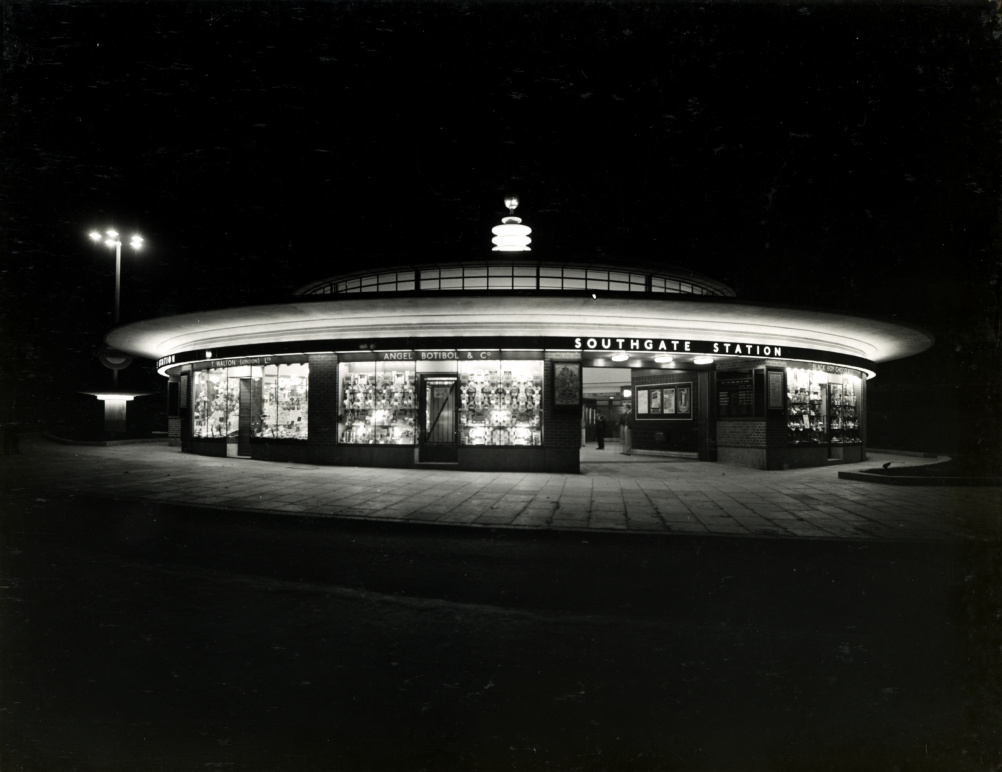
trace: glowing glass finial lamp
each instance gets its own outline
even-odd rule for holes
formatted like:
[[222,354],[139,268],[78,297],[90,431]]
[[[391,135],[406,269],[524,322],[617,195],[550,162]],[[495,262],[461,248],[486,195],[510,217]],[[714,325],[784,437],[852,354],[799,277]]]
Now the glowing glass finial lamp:
[[495,234],[492,241],[495,245],[493,251],[513,252],[518,251],[531,251],[529,246],[531,229],[521,223],[521,218],[514,216],[514,211],[519,202],[517,197],[507,197],[504,202],[509,211],[509,216],[502,218],[502,224],[494,227],[491,231]]

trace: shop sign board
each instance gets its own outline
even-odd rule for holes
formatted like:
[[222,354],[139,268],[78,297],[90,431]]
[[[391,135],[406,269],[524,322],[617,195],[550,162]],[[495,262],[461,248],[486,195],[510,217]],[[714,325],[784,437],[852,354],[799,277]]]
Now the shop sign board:
[[305,362],[308,358],[303,355],[271,355],[265,356],[235,357],[210,359],[193,363],[194,370],[213,369],[218,369],[249,366],[258,367],[281,364],[293,364]]
[[[503,352],[499,349],[437,349],[433,350],[409,350],[350,352],[339,354],[340,361],[345,362],[369,361],[386,362],[478,362],[495,361],[513,357],[511,352]],[[541,358],[541,352],[519,352],[519,359]]]
[[861,373],[855,369],[843,366],[818,363],[812,363],[808,368],[815,371],[820,371],[832,374],[853,375],[857,377],[861,377]]

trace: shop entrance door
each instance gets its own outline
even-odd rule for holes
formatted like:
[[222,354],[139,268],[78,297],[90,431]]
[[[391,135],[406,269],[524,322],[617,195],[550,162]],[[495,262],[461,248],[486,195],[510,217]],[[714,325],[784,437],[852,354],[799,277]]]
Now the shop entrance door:
[[842,434],[842,426],[836,406],[841,404],[842,398],[842,384],[827,383],[827,398],[822,400],[822,408],[824,412],[822,418],[826,441],[828,445],[828,456],[829,460],[843,459]]
[[421,443],[419,449],[419,462],[458,462],[457,409],[457,378],[453,376],[423,376],[421,415]]
[[238,411],[238,429],[237,456],[250,456],[251,416],[251,378],[239,378]]

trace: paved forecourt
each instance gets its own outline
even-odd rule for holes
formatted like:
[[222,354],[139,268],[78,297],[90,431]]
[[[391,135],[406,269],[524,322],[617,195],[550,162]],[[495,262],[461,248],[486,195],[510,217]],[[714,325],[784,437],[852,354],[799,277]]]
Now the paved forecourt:
[[874,452],[861,464],[771,472],[713,463],[637,455],[623,456],[611,442],[604,451],[583,448],[581,475],[366,468],[277,463],[184,454],[164,442],[107,446],[65,445],[35,434],[24,437],[20,455],[4,457],[0,475],[4,497],[90,496],[184,504],[230,510],[263,511],[296,515],[495,527],[829,539],[1000,539],[1000,487],[902,486],[839,479],[837,471],[871,469],[889,461],[900,466],[936,460]]

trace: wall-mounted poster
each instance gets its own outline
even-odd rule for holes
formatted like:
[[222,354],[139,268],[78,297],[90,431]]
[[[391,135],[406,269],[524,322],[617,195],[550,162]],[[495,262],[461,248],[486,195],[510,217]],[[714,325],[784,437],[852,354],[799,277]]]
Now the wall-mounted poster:
[[641,420],[691,420],[693,416],[692,395],[692,382],[677,382],[652,385],[644,385],[636,387],[636,419]]
[[785,390],[783,384],[783,373],[780,371],[768,371],[768,400],[770,409],[782,409],[784,405],[784,401]]
[[677,412],[681,415],[691,415],[691,387],[687,386],[679,386],[677,393]]
[[581,363],[568,363],[554,362],[553,369],[553,375],[554,403],[556,407],[579,407],[581,403],[582,390],[581,375]]

